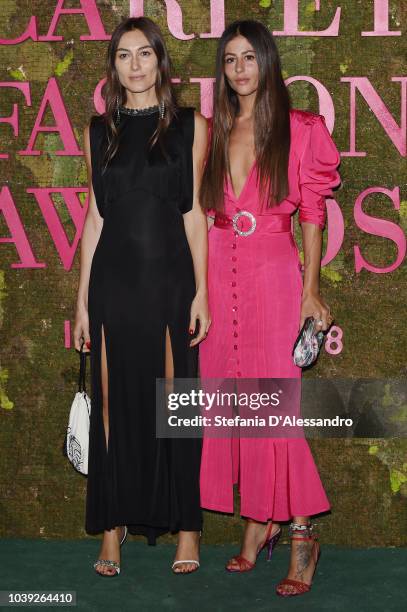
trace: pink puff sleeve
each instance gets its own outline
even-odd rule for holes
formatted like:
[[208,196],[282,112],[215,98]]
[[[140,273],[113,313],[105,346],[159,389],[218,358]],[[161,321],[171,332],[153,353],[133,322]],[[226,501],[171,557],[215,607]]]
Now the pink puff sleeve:
[[326,219],[326,197],[333,196],[332,188],[340,184],[341,180],[336,168],[340,162],[340,156],[335,144],[332,139],[325,123],[325,118],[321,115],[313,115],[314,119],[305,139],[305,145],[300,162],[299,183],[300,188],[299,223],[306,222],[315,224],[324,230]]

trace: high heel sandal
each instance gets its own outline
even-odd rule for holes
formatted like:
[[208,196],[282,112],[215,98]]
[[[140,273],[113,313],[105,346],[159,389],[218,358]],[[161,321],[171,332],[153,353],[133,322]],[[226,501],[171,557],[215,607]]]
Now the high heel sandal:
[[[97,574],[103,577],[114,577],[120,575],[120,567],[119,563],[111,560],[98,559],[93,565]],[[97,565],[108,566],[113,567],[116,571],[113,573],[102,573],[96,570]],[[126,539],[128,532],[127,526],[125,526],[124,534],[120,542],[120,548]]]
[[[188,560],[180,560],[176,561],[173,563],[171,568],[174,574],[189,574],[193,573],[199,569],[200,565],[200,564],[198,560],[190,559]],[[188,571],[174,571],[174,568],[178,565],[182,564],[185,563],[191,563],[195,564],[195,568]],[[200,530],[199,535],[199,540],[201,537],[202,533]]]
[[[270,561],[272,556],[273,551],[281,535],[281,527],[272,537],[271,535],[273,524],[272,520],[268,525],[264,542],[258,549],[256,555],[256,561],[263,548],[268,547],[267,554],[267,561]],[[251,562],[240,554],[232,558],[224,568],[231,573],[251,571],[255,566],[256,562]],[[235,561],[239,566],[235,568],[229,567],[230,562],[232,562]],[[251,519],[246,519],[250,522],[258,522]]]
[[[315,563],[315,566],[311,578],[310,584],[300,581],[287,578],[284,579],[279,582],[276,587],[276,593],[283,597],[293,596],[303,594],[311,590],[312,582],[318,561],[321,553],[319,544],[317,540],[317,534],[313,534],[313,526],[310,522],[308,525],[300,525],[292,522],[289,527],[289,535],[291,540],[314,541],[310,553],[310,560],[308,563],[307,568],[312,557]],[[289,590],[279,590],[279,587],[284,585],[288,585],[293,588]]]

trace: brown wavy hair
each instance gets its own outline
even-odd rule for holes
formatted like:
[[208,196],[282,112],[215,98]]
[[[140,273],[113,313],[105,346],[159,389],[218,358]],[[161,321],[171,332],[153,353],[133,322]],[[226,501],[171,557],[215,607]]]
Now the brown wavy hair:
[[232,23],[225,29],[218,43],[216,62],[216,79],[212,125],[212,135],[200,191],[201,206],[205,209],[223,210],[223,196],[226,173],[230,174],[229,154],[229,136],[240,107],[237,94],[229,85],[224,72],[224,61],[226,44],[240,34],[249,41],[256,54],[256,58],[259,70],[259,81],[253,110],[255,150],[261,199],[267,201],[267,208],[276,205],[288,195],[288,165],[290,145],[290,97],[282,76],[279,54],[273,36],[266,26],[254,20],[239,20]]
[[158,119],[157,128],[153,134],[150,143],[151,149],[157,142],[161,147],[164,153],[163,142],[163,136],[177,112],[177,105],[174,91],[171,82],[171,62],[161,30],[151,19],[144,17],[126,18],[122,20],[112,33],[107,52],[106,65],[106,80],[102,88],[101,93],[105,103],[105,112],[103,116],[106,124],[108,144],[102,162],[104,173],[108,164],[117,152],[119,143],[119,131],[114,121],[117,105],[117,96],[121,105],[125,105],[127,100],[126,89],[120,82],[115,65],[116,52],[121,38],[124,33],[137,29],[142,31],[155,53],[158,61],[155,89],[159,104],[162,100],[165,105],[164,119]]

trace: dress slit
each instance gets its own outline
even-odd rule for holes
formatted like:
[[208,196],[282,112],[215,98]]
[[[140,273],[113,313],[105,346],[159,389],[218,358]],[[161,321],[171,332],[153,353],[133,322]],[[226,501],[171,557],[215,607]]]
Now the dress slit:
[[174,391],[174,381],[173,383],[175,366],[174,361],[174,356],[172,347],[172,343],[170,331],[168,323],[165,328],[165,349],[164,353],[165,357],[165,377],[166,381],[165,386],[167,395]]
[[[101,414],[103,438],[104,473],[105,495],[106,529],[109,530],[116,527],[117,517],[114,507],[115,501],[114,494],[114,481],[113,477],[114,471],[114,429],[112,409],[113,403],[113,398],[112,373],[109,364],[108,350],[109,342],[108,335],[106,335],[106,327],[102,318],[99,329],[100,333],[99,336],[100,340],[99,347],[99,362],[98,366],[99,376],[99,395],[101,408],[100,413]],[[102,373],[103,357],[105,362],[107,388],[105,393],[103,387],[103,377]],[[108,434],[106,437],[106,430],[104,418],[104,405],[106,400],[107,402],[107,414]]]
[[[103,427],[105,438],[106,455],[108,455],[111,429],[110,418],[109,383],[109,370],[107,362],[106,335],[105,334],[103,321],[100,328],[100,379],[102,394],[102,413]],[[106,365],[106,383],[107,387],[106,392],[104,392],[103,385],[103,360]],[[107,420],[108,430],[106,436],[105,412],[104,405],[107,400]]]

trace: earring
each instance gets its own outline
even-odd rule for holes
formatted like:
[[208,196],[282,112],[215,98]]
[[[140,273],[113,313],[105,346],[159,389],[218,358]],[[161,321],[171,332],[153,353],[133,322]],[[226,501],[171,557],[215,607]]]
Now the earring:
[[165,113],[165,104],[163,100],[161,100],[159,104],[159,114],[160,120],[163,120]]
[[119,97],[117,94],[116,99],[116,118],[115,123],[117,126],[120,122],[120,118],[119,101]]

